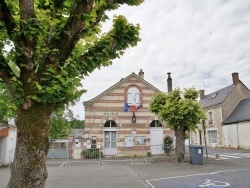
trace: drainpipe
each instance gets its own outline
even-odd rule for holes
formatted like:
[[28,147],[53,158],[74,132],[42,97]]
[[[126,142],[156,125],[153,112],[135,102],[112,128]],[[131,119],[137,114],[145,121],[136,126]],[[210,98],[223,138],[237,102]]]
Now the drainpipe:
[[237,129],[237,135],[238,147],[236,148],[240,149],[239,142],[239,138],[238,127],[238,123],[236,123]]

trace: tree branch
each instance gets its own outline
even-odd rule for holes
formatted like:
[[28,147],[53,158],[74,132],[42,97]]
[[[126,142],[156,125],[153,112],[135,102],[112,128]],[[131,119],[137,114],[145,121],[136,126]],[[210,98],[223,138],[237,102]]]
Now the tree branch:
[[[54,54],[50,53],[43,63],[38,71],[39,77],[42,75],[42,70],[45,70],[46,65],[52,65],[56,68],[60,63],[61,67],[71,54],[77,43],[87,33],[97,25],[99,24],[105,11],[112,9],[116,9],[118,4],[139,5],[144,0],[135,0],[137,1],[131,0],[106,0],[106,4],[99,4],[93,0],[83,0],[81,1],[76,1],[68,19],[64,27],[60,33],[58,37],[52,38],[49,44],[49,50],[57,50],[58,52],[57,54],[53,53]],[[92,18],[91,11],[95,11],[96,16]],[[91,20],[88,20],[90,16]],[[88,22],[88,24],[85,23]]]
[[0,56],[0,77],[5,83],[12,96],[13,99],[16,99],[16,95],[15,90],[12,86],[11,82],[12,74],[11,76],[12,71],[8,64],[6,63],[4,58],[2,57],[4,56]]
[[87,51],[79,58],[78,69],[81,70],[81,74],[84,75],[88,75],[88,73],[92,72],[94,69],[99,68],[102,66],[107,66],[111,64],[111,60],[116,59],[114,58],[119,58],[121,54],[123,54],[126,49],[131,46],[135,46],[140,39],[139,36],[139,26],[135,26],[131,24],[128,23],[126,19],[122,16],[119,16],[115,18],[113,25],[114,28],[108,33],[99,40],[98,41],[94,46]]
[[60,61],[64,61],[70,55],[71,51],[82,36],[82,31],[84,30],[85,26],[83,18],[82,19],[84,13],[89,13],[92,9],[94,4],[94,0],[89,0],[88,2],[84,1],[78,1],[75,6],[74,10],[71,13],[66,24],[60,34],[58,38],[52,40],[50,45],[50,49],[59,49],[60,53]]

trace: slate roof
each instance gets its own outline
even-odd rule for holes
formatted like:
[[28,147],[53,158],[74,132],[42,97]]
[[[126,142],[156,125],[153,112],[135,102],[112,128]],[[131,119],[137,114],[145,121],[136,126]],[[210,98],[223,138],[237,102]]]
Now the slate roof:
[[121,80],[103,92],[94,98],[84,102],[83,103],[84,107],[86,105],[90,105],[99,99],[107,94],[111,91],[116,88],[120,85],[127,82],[127,81],[133,77],[135,77],[143,83],[153,90],[157,92],[160,92],[160,90],[155,87],[145,80],[133,72],[133,73],[126,77],[121,79]]
[[232,112],[224,121],[223,124],[228,124],[242,122],[246,121],[250,121],[250,98],[245,98],[247,99],[242,99]]
[[202,108],[206,108],[220,104],[222,104],[227,98],[234,88],[234,84],[230,85],[226,87],[214,92],[204,96],[200,102],[200,103],[202,107]]

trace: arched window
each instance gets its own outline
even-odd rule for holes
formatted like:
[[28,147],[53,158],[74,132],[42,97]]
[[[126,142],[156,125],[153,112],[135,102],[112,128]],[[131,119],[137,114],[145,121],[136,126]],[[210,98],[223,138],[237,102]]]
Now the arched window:
[[117,125],[115,121],[111,120],[107,121],[104,125],[104,127],[117,127]]
[[130,105],[139,105],[140,103],[140,93],[138,88],[134,87],[130,87],[128,90],[127,95],[127,103]]
[[160,121],[156,120],[155,120],[150,123],[150,127],[162,127],[162,123]]

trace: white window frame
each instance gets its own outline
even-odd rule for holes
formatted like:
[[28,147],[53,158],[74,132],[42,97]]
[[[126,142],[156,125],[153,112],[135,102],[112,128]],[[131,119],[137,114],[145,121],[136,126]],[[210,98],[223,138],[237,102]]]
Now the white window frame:
[[131,87],[128,89],[127,96],[127,103],[130,105],[139,105],[140,103],[140,93],[138,88],[136,87]]
[[[209,143],[213,144],[217,144],[218,142],[218,130],[216,129],[209,129],[208,131],[207,129],[208,139]],[[215,132],[216,134],[216,138],[214,135],[210,135],[213,134]]]

